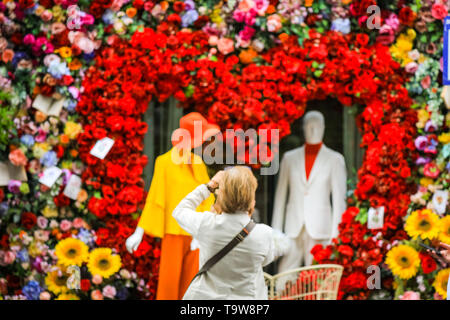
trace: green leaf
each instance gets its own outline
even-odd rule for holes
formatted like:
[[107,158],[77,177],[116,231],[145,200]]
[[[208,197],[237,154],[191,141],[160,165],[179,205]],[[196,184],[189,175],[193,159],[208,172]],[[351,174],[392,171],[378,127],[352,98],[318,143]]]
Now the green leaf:
[[314,76],[318,78],[322,75],[323,71],[321,70],[317,70],[315,71],[314,72]]
[[361,208],[359,213],[358,214],[355,218],[355,220],[359,222],[364,225],[365,224],[367,223],[368,218],[368,214],[367,209],[363,208]]

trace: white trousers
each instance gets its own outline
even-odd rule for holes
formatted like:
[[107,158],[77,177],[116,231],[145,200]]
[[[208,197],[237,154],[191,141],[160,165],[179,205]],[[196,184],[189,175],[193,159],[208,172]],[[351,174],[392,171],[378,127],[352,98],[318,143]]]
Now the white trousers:
[[278,273],[279,273],[294,269],[304,266],[309,266],[312,264],[313,258],[312,254],[310,252],[313,247],[317,244],[327,245],[330,241],[327,239],[313,239],[308,233],[304,225],[297,238],[293,239],[291,249],[281,259],[278,268]]

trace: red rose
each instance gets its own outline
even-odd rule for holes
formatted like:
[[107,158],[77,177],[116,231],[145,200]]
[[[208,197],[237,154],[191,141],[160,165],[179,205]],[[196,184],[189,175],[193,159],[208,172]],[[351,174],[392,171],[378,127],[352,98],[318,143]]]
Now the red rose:
[[436,270],[437,266],[436,262],[435,261],[430,255],[420,252],[419,254],[421,261],[421,266],[424,273],[424,274],[428,274]]
[[81,279],[80,284],[80,288],[81,290],[86,292],[89,291],[90,287],[91,287],[91,283],[89,279]]
[[51,0],[39,0],[39,3],[44,7],[48,9],[52,8],[53,6],[53,1]]
[[34,6],[35,4],[34,0],[19,0],[19,8],[24,9],[28,9]]
[[21,224],[28,230],[32,229],[36,224],[37,220],[37,219],[36,215],[30,212],[23,212],[21,216]]
[[176,1],[173,6],[174,11],[178,13],[182,12],[184,10],[185,6],[184,2],[178,1]]
[[369,41],[369,38],[367,34],[357,34],[356,38],[356,42],[359,46],[363,47],[367,45]]
[[63,194],[63,192],[62,191],[59,195],[54,197],[53,200],[56,206],[61,207],[69,206],[70,204],[70,199]]
[[141,10],[144,5],[144,0],[134,0],[133,2],[133,6],[137,9],[139,10],[140,8]]
[[73,83],[74,80],[72,76],[68,75],[64,75],[62,79],[62,83],[64,86],[68,86]]
[[100,219],[104,218],[106,216],[106,212],[105,208],[106,202],[104,199],[100,199],[93,197],[89,200],[88,205],[88,210]]
[[338,252],[345,256],[352,257],[353,255],[353,250],[350,246],[346,245],[341,245],[339,246],[338,247]]
[[398,16],[401,23],[408,26],[412,27],[415,20],[417,16],[416,14],[411,8],[407,7],[403,7],[400,11]]
[[367,174],[366,174],[364,175],[363,175],[358,183],[357,188],[359,191],[360,192],[364,194],[368,193],[373,187],[375,183],[375,177],[371,175]]
[[167,21],[170,23],[180,25],[181,23],[181,19],[179,15],[175,13],[172,14],[171,14],[167,17]]

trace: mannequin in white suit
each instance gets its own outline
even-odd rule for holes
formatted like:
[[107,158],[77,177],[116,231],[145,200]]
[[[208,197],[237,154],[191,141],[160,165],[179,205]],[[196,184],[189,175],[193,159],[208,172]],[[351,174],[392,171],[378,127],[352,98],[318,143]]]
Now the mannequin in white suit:
[[303,265],[307,266],[312,264],[313,257],[310,252],[313,246],[317,244],[327,244],[338,235],[338,227],[342,215],[346,208],[346,169],[344,157],[340,154],[328,148],[322,143],[325,127],[324,115],[317,111],[311,111],[305,115],[303,121],[306,146],[317,150],[313,158],[308,158],[310,172],[305,169],[305,146],[286,152],[282,159],[275,198],[272,227],[283,232],[292,239],[294,244],[291,249],[281,260],[279,266],[279,272],[295,269]]

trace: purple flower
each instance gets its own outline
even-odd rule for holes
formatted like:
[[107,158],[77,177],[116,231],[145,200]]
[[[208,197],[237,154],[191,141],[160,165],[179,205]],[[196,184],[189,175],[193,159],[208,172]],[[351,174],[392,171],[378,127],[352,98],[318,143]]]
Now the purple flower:
[[28,300],[39,300],[39,296],[43,289],[42,289],[37,281],[31,280],[33,281],[29,281],[22,289],[22,292]]
[[186,0],[185,2],[184,0],[185,7],[185,11],[193,10],[195,8],[195,4],[193,0]]
[[63,180],[62,184],[65,185],[67,185],[68,181],[69,181],[70,177],[72,174],[70,170],[66,169],[62,169],[63,175]]
[[424,136],[420,136],[415,139],[415,143],[416,149],[423,151],[428,145],[428,139]]
[[416,160],[416,165],[423,165],[428,163],[432,161],[431,160],[430,158],[420,157]]
[[46,167],[51,167],[56,165],[58,161],[58,159],[56,153],[57,152],[51,151],[46,152],[40,160],[40,163]]
[[437,126],[430,120],[428,120],[425,125],[425,131],[428,132],[435,132],[437,130]]
[[21,143],[27,146],[28,147],[30,147],[34,145],[35,141],[34,142],[34,137],[28,134],[24,134],[20,139]]
[[197,20],[199,16],[198,12],[195,10],[188,10],[181,18],[182,22],[182,26],[185,27],[189,26]]
[[20,187],[22,183],[20,182],[22,181],[14,180],[10,180],[8,184],[8,191],[12,193],[16,194],[20,193]]
[[350,21],[347,17],[346,19],[339,18],[332,21],[331,30],[336,31],[338,31],[344,34],[348,34],[351,30]]
[[32,267],[40,273],[42,273],[42,268],[41,264],[42,262],[42,258],[38,256],[38,257],[35,258],[32,264]]

